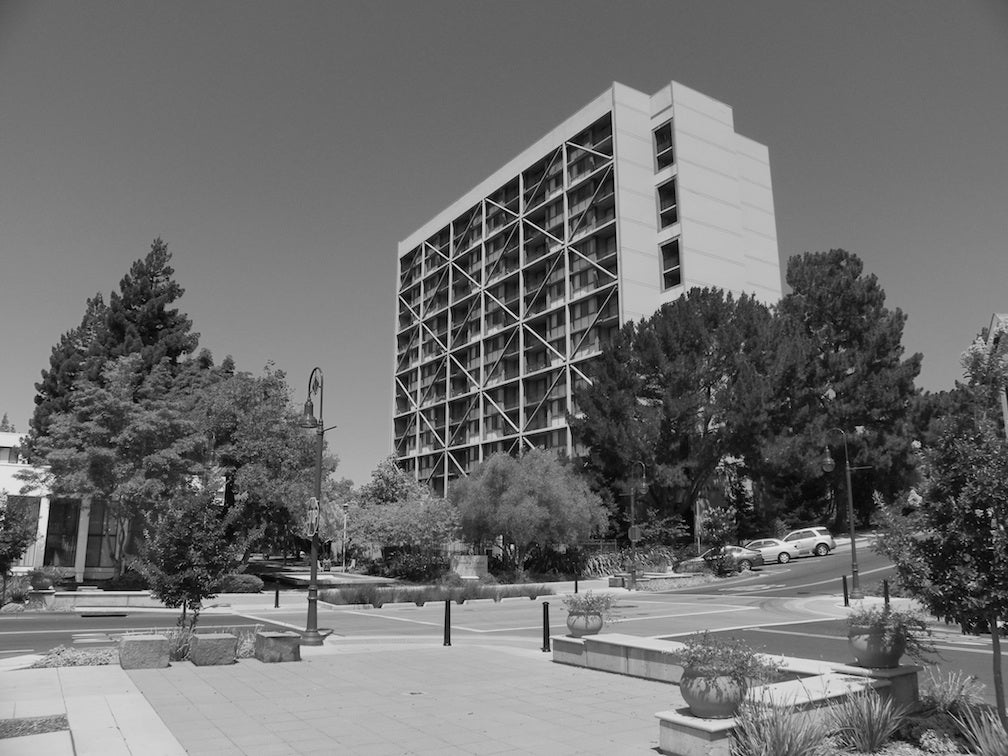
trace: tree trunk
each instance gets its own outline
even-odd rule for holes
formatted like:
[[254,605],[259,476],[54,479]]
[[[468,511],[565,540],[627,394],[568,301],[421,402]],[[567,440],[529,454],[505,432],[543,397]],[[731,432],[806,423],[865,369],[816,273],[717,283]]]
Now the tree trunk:
[[1005,708],[1005,698],[1002,671],[1001,653],[999,631],[999,617],[997,612],[992,612],[989,619],[992,641],[993,663],[993,678],[997,713],[1003,727],[1008,731],[1008,715]]

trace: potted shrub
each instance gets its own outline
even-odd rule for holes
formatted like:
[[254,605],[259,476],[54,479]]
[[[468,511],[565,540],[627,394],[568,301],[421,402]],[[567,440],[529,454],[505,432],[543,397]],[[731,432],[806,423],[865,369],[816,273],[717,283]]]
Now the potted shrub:
[[848,617],[848,639],[851,650],[859,666],[871,668],[898,668],[901,657],[905,654],[916,660],[923,659],[932,649],[929,639],[930,629],[922,615],[912,610],[902,610],[876,604],[862,605],[851,611]]
[[673,652],[684,668],[680,683],[680,691],[692,714],[704,718],[729,718],[736,714],[752,680],[762,680],[771,676],[775,669],[773,665],[766,662],[749,646],[741,640],[711,637],[706,631],[686,638],[683,649]]
[[29,574],[30,589],[28,593],[28,606],[32,608],[41,608],[51,606],[55,598],[54,580],[52,570],[40,569],[34,569]]
[[570,635],[577,638],[587,635],[597,634],[602,628],[606,620],[611,618],[612,610],[616,603],[616,597],[610,594],[596,594],[589,590],[583,593],[576,593],[565,596],[562,601],[568,612],[566,622]]

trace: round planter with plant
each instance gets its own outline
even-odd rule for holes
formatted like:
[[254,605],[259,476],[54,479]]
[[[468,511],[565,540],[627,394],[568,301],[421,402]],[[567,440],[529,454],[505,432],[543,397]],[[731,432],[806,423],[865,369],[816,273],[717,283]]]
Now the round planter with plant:
[[563,598],[563,603],[568,612],[566,623],[570,635],[576,638],[597,634],[602,628],[607,620],[611,619],[613,609],[616,603],[616,597],[610,594],[596,594],[589,590],[583,593],[571,594]]
[[767,679],[774,673],[774,666],[764,661],[750,646],[740,640],[713,637],[707,631],[686,638],[683,649],[673,652],[684,668],[680,683],[680,691],[692,714],[696,717],[722,719],[734,716],[742,703],[751,681]]
[[932,649],[930,642],[930,630],[924,618],[915,611],[898,609],[876,604],[860,605],[848,615],[848,640],[850,648],[859,666],[870,668],[894,668],[899,666],[900,660],[904,654],[916,660],[924,659]]

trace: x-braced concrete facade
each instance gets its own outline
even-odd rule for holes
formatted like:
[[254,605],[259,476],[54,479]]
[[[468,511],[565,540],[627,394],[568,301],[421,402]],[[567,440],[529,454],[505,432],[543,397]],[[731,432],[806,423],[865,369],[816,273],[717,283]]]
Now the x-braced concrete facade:
[[491,453],[537,447],[577,454],[566,419],[577,384],[587,380],[586,366],[621,323],[642,319],[693,286],[714,286],[774,303],[782,294],[768,149],[736,133],[730,107],[674,82],[652,96],[616,84],[399,244],[394,401],[394,452],[405,468],[440,491]]

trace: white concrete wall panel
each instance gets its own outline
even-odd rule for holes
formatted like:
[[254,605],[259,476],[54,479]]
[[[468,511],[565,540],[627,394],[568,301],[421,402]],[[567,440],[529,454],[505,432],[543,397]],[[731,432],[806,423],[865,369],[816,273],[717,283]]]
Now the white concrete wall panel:
[[613,116],[615,140],[615,167],[617,179],[616,204],[618,224],[620,294],[620,322],[637,319],[654,311],[660,303],[660,278],[657,243],[657,209],[654,185],[653,143],[651,133],[650,97],[617,84],[613,91]]

